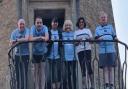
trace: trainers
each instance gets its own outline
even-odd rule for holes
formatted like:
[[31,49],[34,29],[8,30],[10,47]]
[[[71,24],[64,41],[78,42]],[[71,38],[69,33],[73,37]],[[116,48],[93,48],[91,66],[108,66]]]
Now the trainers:
[[113,84],[110,84],[110,89],[114,89],[114,88]]
[[107,83],[103,86],[105,86],[105,89],[110,89],[110,87],[108,83]]

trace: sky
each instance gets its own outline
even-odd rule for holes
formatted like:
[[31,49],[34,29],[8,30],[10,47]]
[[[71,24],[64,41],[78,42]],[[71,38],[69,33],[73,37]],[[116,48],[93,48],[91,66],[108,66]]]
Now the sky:
[[[128,0],[111,0],[112,2],[113,11],[115,23],[117,36],[119,40],[127,44],[128,46]],[[120,45],[119,44],[119,49],[121,61],[123,63],[125,58],[124,57],[124,47],[123,47]],[[128,67],[127,69],[127,81],[126,79],[127,83],[127,88],[125,89],[128,89]],[[127,58],[127,65],[128,63],[128,57]],[[128,55],[128,53],[126,54]]]

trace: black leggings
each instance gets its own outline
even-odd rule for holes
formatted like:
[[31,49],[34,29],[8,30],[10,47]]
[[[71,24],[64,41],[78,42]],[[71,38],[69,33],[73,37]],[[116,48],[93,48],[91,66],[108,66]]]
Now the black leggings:
[[76,89],[76,61],[66,61],[65,64],[65,72],[64,70],[65,74],[64,85],[63,84],[64,88],[65,89]]
[[87,68],[88,74],[91,75],[93,73],[91,65],[91,50],[84,50],[86,51],[82,51],[78,53],[78,58],[80,63],[82,74],[82,76],[86,76],[86,66]]

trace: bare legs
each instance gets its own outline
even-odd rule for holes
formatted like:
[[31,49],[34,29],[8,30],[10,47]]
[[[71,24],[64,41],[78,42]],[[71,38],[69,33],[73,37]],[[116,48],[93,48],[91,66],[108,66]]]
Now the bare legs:
[[[111,86],[112,88],[114,84],[114,68],[113,67],[106,67],[104,68],[104,74],[105,74],[105,84],[108,84],[109,87]],[[106,86],[107,86],[107,85]]]
[[45,62],[40,62],[42,63],[36,63],[34,64],[35,70],[34,74],[35,76],[35,89],[44,89],[45,87]]

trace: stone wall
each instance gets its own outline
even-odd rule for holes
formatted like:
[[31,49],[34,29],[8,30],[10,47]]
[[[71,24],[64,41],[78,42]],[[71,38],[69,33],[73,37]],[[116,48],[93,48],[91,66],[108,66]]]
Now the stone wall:
[[[18,18],[17,5],[17,1],[19,0],[2,0],[2,2],[0,2],[0,89],[9,89],[9,76],[8,59],[8,54],[7,56],[9,45],[8,45],[9,43],[9,36],[12,31],[16,26],[17,16]],[[98,11],[103,10],[107,12],[109,14],[110,18],[110,22],[112,23],[114,22],[113,17],[111,4],[111,0],[80,0],[80,15],[86,17],[87,20],[89,24],[91,24],[90,26],[94,33],[94,31],[95,27],[98,22]]]
[[16,0],[2,0],[2,2],[0,4],[0,89],[9,89],[9,77],[8,62],[8,54],[7,56],[9,45],[8,47],[9,41],[9,37],[10,33],[15,26],[16,26],[17,15],[16,14]]
[[98,16],[100,11],[102,10],[106,12],[108,14],[109,22],[113,24],[114,23],[113,14],[111,3],[111,0],[80,0],[80,9],[81,7],[80,12],[80,16],[82,16],[86,18],[87,22],[88,22],[90,27],[91,27],[92,31],[93,33],[95,29],[95,28],[98,23]]

